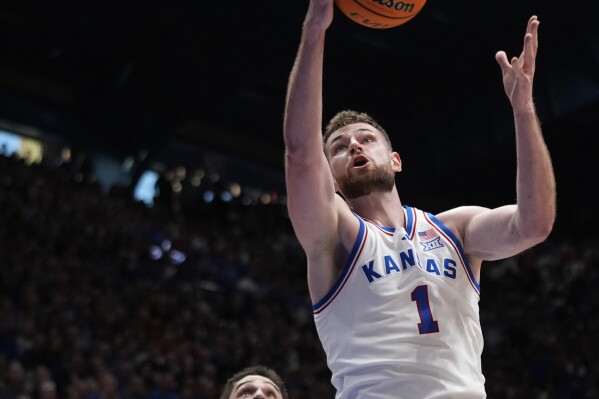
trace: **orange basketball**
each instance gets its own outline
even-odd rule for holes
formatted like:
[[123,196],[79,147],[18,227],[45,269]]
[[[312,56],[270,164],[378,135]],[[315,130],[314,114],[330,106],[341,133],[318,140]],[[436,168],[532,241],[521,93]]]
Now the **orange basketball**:
[[419,13],[425,4],[427,0],[408,0],[404,1],[394,0],[334,0],[341,11],[348,17],[355,22],[367,27],[377,29],[385,29],[395,27],[405,23],[411,19]]

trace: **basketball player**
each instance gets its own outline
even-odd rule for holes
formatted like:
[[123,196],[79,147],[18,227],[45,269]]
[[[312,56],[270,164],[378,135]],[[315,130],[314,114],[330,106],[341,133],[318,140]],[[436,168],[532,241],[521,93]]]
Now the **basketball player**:
[[236,373],[228,379],[221,395],[220,399],[233,399],[240,398],[263,399],[288,399],[288,393],[285,387],[282,379],[275,370],[262,365],[250,366]]
[[286,146],[286,176],[289,214],[296,234],[307,256],[308,282],[317,332],[326,353],[337,398],[417,399],[430,398],[486,398],[485,381],[481,368],[483,341],[479,316],[479,280],[482,261],[511,257],[544,241],[552,230],[555,218],[556,196],[553,169],[536,114],[532,96],[539,22],[535,15],[529,19],[521,55],[510,60],[502,50],[495,55],[503,76],[504,89],[513,109],[517,156],[516,203],[490,209],[479,206],[463,206],[434,215],[401,203],[394,177],[402,168],[401,156],[392,150],[388,135],[378,123],[366,114],[344,110],[331,119],[322,136],[322,75],[325,34],[333,19],[333,0],[311,0],[304,20],[301,41],[289,81],[284,121],[284,138]]

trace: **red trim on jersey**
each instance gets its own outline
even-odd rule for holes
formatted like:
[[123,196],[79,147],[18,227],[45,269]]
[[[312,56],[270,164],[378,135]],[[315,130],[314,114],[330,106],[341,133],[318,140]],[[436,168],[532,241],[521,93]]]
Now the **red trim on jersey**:
[[418,215],[416,209],[412,208],[410,208],[413,216],[413,220],[411,232],[409,232],[409,238],[412,242],[416,233],[418,220]]
[[395,227],[393,232],[388,231],[384,229],[374,222],[366,218],[362,217],[363,220],[370,223],[374,226],[378,228],[381,232],[387,235],[392,237],[397,229]]

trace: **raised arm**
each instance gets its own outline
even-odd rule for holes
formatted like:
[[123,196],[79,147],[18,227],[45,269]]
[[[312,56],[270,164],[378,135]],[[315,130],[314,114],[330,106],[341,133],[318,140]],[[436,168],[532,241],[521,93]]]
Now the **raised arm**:
[[508,64],[506,54],[502,51],[498,52],[496,58],[501,68],[505,91],[512,105],[515,124],[518,167],[517,180],[517,209],[515,226],[522,236],[537,242],[545,239],[551,231],[554,223],[556,210],[556,195],[555,180],[550,156],[542,135],[533,100],[533,81],[535,70],[538,45],[538,32],[539,22],[536,16],[532,16],[529,20],[524,41],[524,49],[519,58],[513,57]]
[[309,255],[313,252],[313,248],[324,239],[330,240],[336,224],[334,202],[335,193],[332,175],[323,152],[322,139],[322,76],[325,33],[332,21],[333,9],[333,0],[311,0],[303,25],[301,40],[296,59],[289,80],[284,119],[284,138],[286,149],[285,158],[288,205],[291,220],[300,242]]
[[456,210],[468,223],[462,225],[465,251],[478,259],[491,260],[512,256],[545,240],[551,231],[555,220],[556,204],[555,180],[550,156],[542,135],[533,100],[533,82],[538,44],[538,30],[539,22],[536,16],[532,16],[528,22],[522,54],[508,61],[506,53],[500,50],[495,56],[502,72],[504,88],[513,109],[516,137],[517,165],[517,203],[491,210],[482,210],[478,208]]
[[[313,303],[318,301],[333,284],[337,275],[335,267],[346,254],[341,241],[343,235],[348,243],[356,239],[351,227],[353,221],[357,234],[357,221],[341,198],[335,194],[335,185],[329,165],[323,151],[322,138],[322,83],[324,46],[326,29],[331,25],[333,14],[333,0],[311,0],[304,21],[299,49],[289,80],[284,119],[285,165],[289,215],[297,237],[308,257],[308,282]],[[351,221],[343,224],[342,219]]]

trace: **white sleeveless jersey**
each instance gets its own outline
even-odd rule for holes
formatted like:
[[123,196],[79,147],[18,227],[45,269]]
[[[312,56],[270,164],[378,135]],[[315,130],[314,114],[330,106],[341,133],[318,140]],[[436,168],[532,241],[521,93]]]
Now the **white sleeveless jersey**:
[[371,399],[486,398],[481,363],[483,340],[479,316],[479,287],[466,260],[461,244],[449,229],[431,214],[405,206],[406,228],[383,228],[359,217],[360,231],[350,256],[338,280],[325,297],[313,306],[316,328],[325,351],[338,399]]

